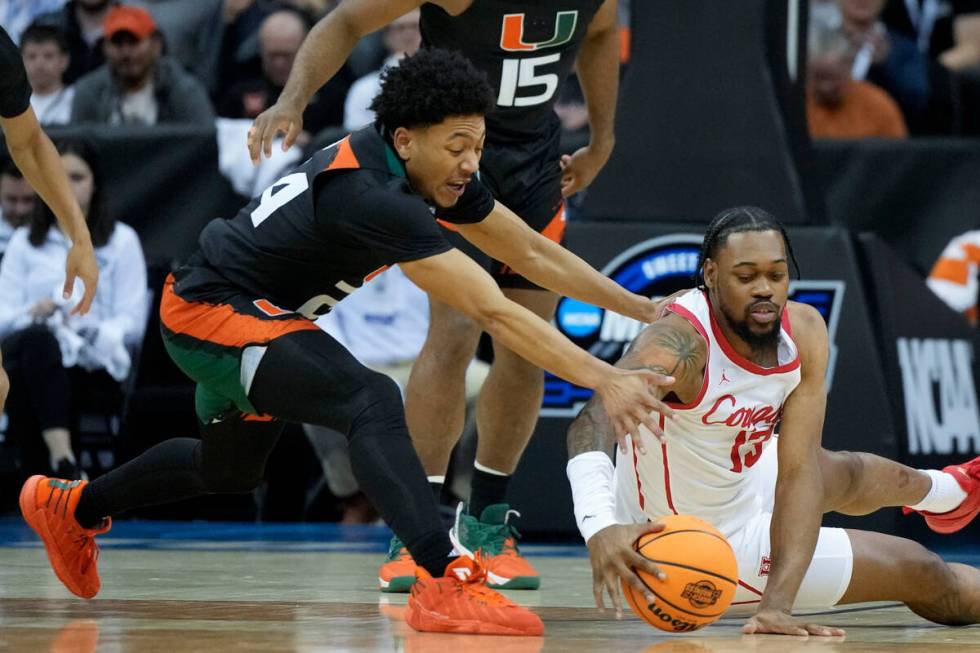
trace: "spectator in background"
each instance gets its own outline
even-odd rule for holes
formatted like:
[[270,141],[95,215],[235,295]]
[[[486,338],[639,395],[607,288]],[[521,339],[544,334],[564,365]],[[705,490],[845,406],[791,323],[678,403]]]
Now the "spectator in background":
[[813,138],[863,138],[868,137],[903,138],[907,137],[907,128],[897,104],[884,91],[870,83],[852,80],[853,47],[841,29],[816,18],[810,22],[809,51],[806,92],[806,109],[810,133]]
[[219,92],[219,72],[223,25],[223,0],[128,0],[127,4],[144,8],[152,15],[164,40],[166,54],[176,60],[204,86],[210,97],[215,97]]
[[[219,113],[222,117],[252,119],[276,102],[289,76],[296,54],[308,31],[308,27],[301,15],[292,10],[282,10],[271,14],[262,22],[259,32],[259,40],[262,69],[261,76],[238,83],[227,91],[219,104]],[[309,140],[309,136],[327,127],[341,125],[343,120],[343,101],[349,87],[345,75],[338,75],[316,93],[304,113],[304,128],[308,136],[299,144],[303,145]]]
[[69,66],[64,75],[64,84],[69,85],[75,83],[82,76],[96,69],[104,63],[104,56],[102,46],[103,28],[104,20],[110,9],[118,5],[117,0],[69,0],[61,9],[39,16],[36,22],[54,26],[65,34],[68,44],[70,58]]
[[120,382],[130,373],[130,351],[141,342],[145,328],[147,297],[146,268],[139,240],[133,228],[115,221],[107,214],[102,175],[92,149],[82,142],[65,141],[57,146],[76,199],[86,218],[101,271],[99,290],[90,312],[83,316],[67,314],[71,304],[60,293],[64,282],[64,259],[71,244],[58,227],[54,216],[47,206],[38,202],[29,226],[17,229],[0,264],[0,335],[3,339],[3,364],[13,383],[7,406],[11,422],[8,433],[29,453],[41,449],[35,435],[39,430],[51,469],[68,478],[82,477],[71,445],[72,391],[83,383],[87,392],[120,396]]
[[214,117],[212,106],[202,85],[173,60],[162,55],[162,41],[152,16],[142,8],[118,5],[106,15],[104,47],[107,63],[78,81],[72,109],[72,123],[90,122],[111,124],[152,125],[167,123],[191,123],[211,125]]
[[949,69],[959,71],[980,66],[980,0],[888,0],[882,15],[883,20],[889,28],[915,41],[920,52],[930,58],[940,62]]
[[897,101],[903,112],[907,123],[914,125],[921,122],[929,104],[930,88],[928,62],[918,49],[914,40],[902,34],[890,31],[880,19],[886,0],[838,0],[841,17],[841,26],[845,34],[851,41],[855,53],[851,72],[853,79],[860,81],[867,80],[881,87]]
[[380,76],[384,69],[393,66],[397,66],[401,58],[415,53],[421,45],[421,36],[419,26],[419,9],[414,9],[383,28],[383,44],[388,56],[381,68],[360,78],[351,86],[345,101],[343,125],[346,130],[353,130],[374,121],[374,112],[368,107],[380,89]]
[[935,264],[927,280],[927,284],[934,293],[953,309],[964,314],[971,323],[976,326],[980,317],[978,310],[978,290],[980,270],[980,230],[973,230],[956,237],[948,244]]
[[6,0],[0,2],[0,23],[14,42],[19,43],[23,31],[40,16],[59,10],[64,4],[65,0]]
[[73,86],[65,86],[63,78],[70,61],[67,42],[63,33],[55,27],[42,24],[32,24],[22,34],[20,49],[29,82],[33,90],[30,102],[40,124],[67,124],[70,120],[72,103],[75,91]]
[[34,210],[36,200],[36,193],[17,167],[9,158],[3,157],[0,161],[0,219],[0,257],[4,252],[16,228],[26,225]]

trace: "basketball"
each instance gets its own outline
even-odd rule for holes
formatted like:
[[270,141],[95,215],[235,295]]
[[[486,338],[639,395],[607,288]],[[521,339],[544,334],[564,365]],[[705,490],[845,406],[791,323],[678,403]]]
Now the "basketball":
[[738,577],[737,561],[729,543],[719,531],[703,520],[687,515],[671,515],[660,519],[666,525],[663,531],[645,534],[638,539],[634,546],[640,554],[656,564],[668,576],[664,581],[637,569],[637,574],[657,599],[649,605],[645,597],[623,579],[622,584],[627,601],[635,613],[656,628],[669,632],[687,632],[699,629],[717,620],[729,607],[735,594]]

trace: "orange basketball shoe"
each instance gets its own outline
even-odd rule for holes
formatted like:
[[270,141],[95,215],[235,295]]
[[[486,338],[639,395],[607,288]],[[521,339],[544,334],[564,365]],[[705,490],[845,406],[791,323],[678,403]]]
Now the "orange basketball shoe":
[[409,592],[416,579],[416,564],[405,546],[397,536],[393,536],[390,542],[389,549],[386,560],[379,569],[379,584],[381,592],[400,593]]
[[21,490],[19,501],[22,514],[27,523],[42,539],[51,565],[56,575],[71,592],[82,598],[92,598],[99,592],[100,584],[97,568],[98,549],[93,537],[108,531],[111,527],[111,519],[107,519],[100,528],[86,529],[79,525],[74,517],[75,510],[87,481],[81,480],[67,480],[35,475],[28,479]]
[[404,619],[413,629],[424,632],[439,632],[496,635],[536,636],[543,634],[543,624],[539,617],[531,611],[516,604],[497,592],[485,586],[485,570],[479,560],[461,557],[448,566],[442,578],[434,578],[421,567],[417,567],[417,580],[412,588]]
[[962,489],[968,494],[959,507],[944,513],[932,513],[924,511],[917,511],[907,507],[902,508],[904,513],[919,512],[924,518],[930,529],[938,533],[947,534],[957,532],[970,523],[980,511],[980,455],[972,460],[961,465],[952,465],[945,467],[942,471],[950,474],[955,478]]
[[495,589],[538,589],[540,585],[540,576],[536,569],[521,555],[516,542],[519,533],[509,520],[511,516],[520,516],[516,510],[511,510],[508,504],[493,504],[484,509],[478,519],[458,510],[454,536],[462,545],[462,550],[478,553],[486,568],[487,577],[486,586]]

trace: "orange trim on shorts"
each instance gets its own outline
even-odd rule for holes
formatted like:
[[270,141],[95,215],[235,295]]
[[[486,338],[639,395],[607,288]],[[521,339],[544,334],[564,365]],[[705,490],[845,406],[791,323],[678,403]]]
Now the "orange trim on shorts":
[[[546,238],[556,243],[561,244],[566,230],[567,222],[564,210],[565,208],[563,201],[557,212],[545,227],[539,233]],[[514,269],[507,265],[503,265],[500,271],[501,274],[518,274]]]
[[338,145],[338,151],[334,159],[323,170],[351,169],[357,169],[361,167],[359,162],[354,153],[349,141],[351,136],[346,136]]
[[546,238],[556,243],[560,244],[566,231],[567,223],[564,203],[562,203],[557,212],[550,221],[540,233]]
[[444,220],[436,218],[436,222],[445,228],[451,231],[459,233],[458,227],[454,224]]
[[245,413],[241,413],[243,421],[248,422],[271,422],[276,420],[275,416],[264,414],[257,414]]
[[231,306],[226,304],[210,304],[199,302],[188,302],[177,295],[173,289],[174,279],[170,274],[165,282],[160,309],[161,321],[166,328],[175,333],[192,337],[202,341],[229,347],[243,347],[251,344],[268,342],[289,333],[319,329],[312,321],[297,315],[294,319],[273,320],[260,318],[235,312]]

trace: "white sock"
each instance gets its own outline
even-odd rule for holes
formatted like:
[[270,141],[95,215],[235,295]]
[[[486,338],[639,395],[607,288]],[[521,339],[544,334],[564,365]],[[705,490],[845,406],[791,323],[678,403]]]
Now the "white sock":
[[929,475],[932,481],[932,487],[924,498],[919,503],[908,507],[915,510],[924,511],[938,514],[948,512],[958,507],[967,496],[966,492],[962,489],[956,479],[950,474],[937,470],[921,470]]
[[477,461],[474,461],[474,468],[482,472],[502,477],[511,475],[484,465]]

